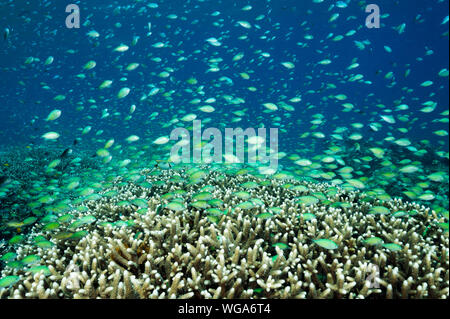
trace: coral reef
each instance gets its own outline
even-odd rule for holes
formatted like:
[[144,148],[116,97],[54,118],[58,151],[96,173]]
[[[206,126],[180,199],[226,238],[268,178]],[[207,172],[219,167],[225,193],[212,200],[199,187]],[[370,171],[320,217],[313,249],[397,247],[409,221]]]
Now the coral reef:
[[[92,157],[92,153],[78,150],[74,153],[64,154],[65,149],[59,146],[46,146],[16,146],[6,149],[0,153],[0,176],[4,176],[7,181],[0,185],[0,239],[8,235],[10,230],[4,225],[12,219],[23,219],[31,215],[33,211],[30,205],[34,195],[34,197],[42,196],[46,194],[46,189],[50,189],[49,194],[59,193],[59,197],[54,196],[52,200],[72,198],[75,196],[65,188],[59,187],[58,192],[54,192],[55,186],[61,186],[63,182],[72,176],[82,175],[84,174],[89,175],[93,169],[98,168],[100,159]],[[55,167],[48,167],[52,161],[59,164]]]
[[[71,213],[78,220],[63,229],[62,222],[57,230],[45,230],[36,223],[23,242],[16,245],[17,260],[3,269],[0,277],[12,280],[0,290],[0,298],[445,298],[449,297],[448,231],[438,225],[445,219],[427,207],[399,199],[383,202],[370,199],[360,192],[344,190],[325,183],[311,183],[288,178],[270,179],[248,174],[230,174],[226,171],[209,167],[195,171],[182,168],[160,171],[145,170],[140,172],[153,187],[148,188],[118,179],[104,194],[116,194],[84,203],[85,210],[72,209]],[[38,235],[55,244],[47,248],[38,247],[34,244]],[[325,239],[337,246],[318,245],[317,239]],[[32,263],[25,257],[34,256]],[[202,177],[192,179],[194,173]]]

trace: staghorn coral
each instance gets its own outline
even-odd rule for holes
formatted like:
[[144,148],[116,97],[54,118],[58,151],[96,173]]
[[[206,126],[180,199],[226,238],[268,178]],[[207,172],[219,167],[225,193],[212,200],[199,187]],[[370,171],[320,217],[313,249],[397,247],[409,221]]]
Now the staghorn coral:
[[[28,240],[17,248],[18,259],[30,254],[41,256],[41,265],[48,266],[49,274],[40,273],[32,274],[25,269],[4,268],[1,276],[18,275],[21,279],[9,287],[0,290],[0,297],[5,298],[449,298],[448,233],[434,224],[442,219],[426,207],[397,199],[387,202],[375,202],[358,192],[349,192],[338,188],[336,193],[328,193],[330,185],[297,181],[292,179],[278,180],[266,180],[250,175],[227,175],[213,169],[200,182],[190,183],[184,170],[169,170],[156,173],[146,170],[142,172],[153,185],[150,189],[117,180],[111,190],[117,191],[118,195],[84,203],[90,209],[84,213],[74,211],[73,214],[96,216],[97,222],[79,227],[90,232],[78,241],[52,238],[52,233],[33,229]],[[216,219],[209,218],[205,209],[191,207],[191,196],[206,186],[214,186],[211,195],[222,200],[222,214]],[[244,209],[235,206],[243,201],[233,193],[242,190],[242,183],[255,180],[260,185],[247,190],[253,198],[259,198],[264,204]],[[370,214],[371,207],[381,205],[393,211],[416,212],[409,218]],[[176,190],[184,190],[177,195],[187,203],[185,210],[173,211],[164,206],[169,202],[165,194],[176,194]],[[364,239],[375,236],[381,237],[384,241],[401,245],[400,251],[391,251],[383,247],[364,244]],[[317,193],[328,194],[327,199],[312,205],[300,205],[298,196]],[[31,244],[32,236],[43,234],[56,245],[48,249],[37,248]],[[334,250],[326,250],[311,241],[319,238],[332,239],[339,247]],[[256,216],[277,205],[280,209],[279,213],[264,219]],[[136,198],[145,199],[148,207],[143,208],[132,204]],[[316,218],[308,220],[298,216],[313,212]],[[308,191],[291,189],[295,185],[304,185]],[[126,226],[118,227],[110,222],[130,222]],[[280,248],[276,243],[284,243],[287,248]],[[128,201],[130,205],[117,205],[123,201]]]

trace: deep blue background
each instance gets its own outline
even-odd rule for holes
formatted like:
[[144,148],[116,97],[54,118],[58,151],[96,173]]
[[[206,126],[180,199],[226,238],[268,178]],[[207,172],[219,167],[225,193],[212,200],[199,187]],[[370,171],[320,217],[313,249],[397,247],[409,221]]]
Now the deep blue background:
[[[366,127],[361,132],[375,139],[383,139],[390,131],[397,138],[404,136],[395,129],[406,126],[411,131],[405,136],[414,141],[425,139],[448,144],[448,137],[437,137],[432,131],[446,129],[447,124],[431,122],[442,117],[439,113],[448,109],[448,79],[437,75],[440,70],[448,66],[448,24],[440,25],[448,11],[448,1],[373,1],[381,7],[381,14],[389,14],[379,29],[365,29],[364,2],[351,1],[347,8],[329,8],[335,1],[326,1],[317,4],[312,1],[157,1],[159,8],[139,11],[149,1],[72,1],[80,6],[82,25],[80,29],[66,29],[65,24],[65,8],[69,1],[3,1],[0,6],[1,28],[12,29],[9,39],[0,41],[0,144],[18,144],[41,141],[40,136],[50,130],[62,133],[58,143],[67,144],[80,134],[80,127],[93,126],[91,138],[98,129],[105,130],[101,137],[119,140],[132,134],[152,138],[171,133],[160,127],[180,109],[200,113],[187,102],[196,97],[182,90],[188,86],[184,81],[194,75],[204,87],[205,97],[217,97],[216,114],[201,117],[215,117],[216,123],[232,126],[230,112],[248,107],[248,114],[239,125],[245,127],[256,126],[258,115],[267,126],[271,125],[271,116],[263,112],[262,103],[285,100],[300,94],[303,102],[293,104],[296,110],[290,118],[283,118],[283,111],[277,111],[288,131],[281,144],[294,149],[300,134],[311,130],[311,114],[322,113],[326,123],[316,130],[329,134],[338,126],[348,126],[356,121],[367,125],[371,120],[384,124],[380,133],[373,133]],[[410,105],[410,109],[400,114],[409,114],[412,121],[390,125],[380,120],[382,110],[374,105],[381,103],[394,110],[396,101]],[[171,103],[158,94],[149,102],[140,102],[139,98],[150,91],[149,83],[176,92]],[[345,93],[358,112],[343,113],[341,103],[327,96]],[[246,99],[245,105],[231,106],[222,104],[221,93]],[[365,80],[373,81],[371,85],[341,81],[342,75],[363,74]],[[209,67],[205,60],[222,57],[220,73],[204,73]],[[50,124],[43,121],[50,111],[57,108],[63,111],[62,118]],[[165,67],[173,67],[172,79],[165,84],[158,83],[163,79],[156,76]],[[436,101],[439,106],[429,115],[419,111],[426,100]],[[337,42],[325,38],[331,33],[344,35],[354,28],[357,34]],[[233,78],[234,86],[214,86],[222,75]],[[132,88],[130,95],[120,101],[116,97],[118,90],[125,86]],[[133,72],[120,71],[119,65],[127,66],[132,61],[142,65]],[[111,113],[121,112],[121,116],[98,120],[104,107]],[[182,49],[189,61],[177,62],[172,53]],[[130,121],[122,121],[132,103],[138,106]],[[222,47],[212,47],[204,40],[213,36],[221,40]],[[127,43],[131,49],[122,54],[112,51],[120,43]],[[105,79],[115,80],[110,89],[99,90],[98,85]],[[92,70],[84,72],[81,67],[90,60],[95,60],[98,65]],[[396,84],[391,87],[383,75],[390,71],[394,72]],[[158,41],[171,43],[172,48],[155,49],[151,46]],[[249,30],[235,25],[238,20],[247,20],[254,26]],[[365,50],[360,50],[354,45],[354,40],[371,42]],[[284,61],[293,61],[296,67],[289,71],[279,64]],[[230,61],[237,52],[245,52],[244,58],[236,63]],[[90,39],[85,33],[97,30],[101,36],[96,40]],[[153,122],[148,121],[149,115],[156,111],[163,114]],[[54,64],[46,67],[43,63],[50,54],[55,58]],[[360,67],[350,71],[346,70],[355,57]],[[24,65],[28,56],[38,57],[40,62]],[[250,71],[251,80],[241,79],[237,73]],[[324,67],[316,63],[328,57],[333,63]],[[393,28],[406,23],[405,33],[400,34]],[[435,83],[426,89],[419,85],[427,79]],[[61,103],[52,99],[60,93],[67,96]],[[272,57],[262,59],[256,50],[270,53]],[[149,59],[156,56],[168,62],[157,64]],[[330,16],[337,11],[340,15],[336,21],[329,23]],[[152,36],[146,37],[148,21],[152,23]],[[137,46],[130,46],[134,35],[140,37]],[[320,90],[329,83],[336,85],[336,89]],[[242,34],[248,34],[250,41],[237,40]],[[256,86],[258,90],[255,94],[247,90],[247,86]],[[247,3],[254,7],[249,11],[240,10]],[[261,21],[253,20],[261,13],[267,16]],[[178,20],[167,19],[168,14],[177,14]],[[305,33],[313,35],[314,40],[304,40]],[[270,41],[259,39],[263,34],[274,39]],[[47,91],[41,88],[42,81],[52,89]],[[301,48],[297,42],[307,42],[309,47]],[[75,111],[77,104],[84,106],[84,111]],[[384,46],[392,47],[393,53],[385,52]],[[425,56],[427,48],[434,51],[433,55]],[[85,79],[75,78],[80,73],[87,74]],[[407,68],[411,70],[409,77],[403,77]],[[213,21],[220,21],[221,27],[213,26]],[[215,11],[220,11],[219,17],[210,16]],[[77,50],[73,55],[66,52],[70,49]],[[122,23],[120,29],[113,25],[118,22]],[[128,81],[118,81],[125,75]],[[405,87],[414,90],[407,94]],[[202,50],[197,54],[190,55],[196,50]],[[91,97],[96,103],[87,102]]]

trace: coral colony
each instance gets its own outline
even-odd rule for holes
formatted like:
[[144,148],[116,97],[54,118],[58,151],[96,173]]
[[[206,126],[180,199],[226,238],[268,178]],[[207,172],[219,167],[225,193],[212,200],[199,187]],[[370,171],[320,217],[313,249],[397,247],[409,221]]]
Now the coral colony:
[[348,191],[322,183],[308,183],[280,174],[274,179],[251,176],[246,171],[210,166],[202,168],[179,168],[161,171],[144,170],[140,172],[153,187],[148,188],[116,178],[100,199],[92,200],[60,217],[54,226],[31,229],[28,238],[16,243],[16,253],[8,259],[21,262],[2,270],[1,286],[10,288],[0,290],[0,297],[25,298],[369,298],[448,298],[448,233],[438,225],[443,219],[427,207],[397,199],[383,202],[371,199],[358,191]]

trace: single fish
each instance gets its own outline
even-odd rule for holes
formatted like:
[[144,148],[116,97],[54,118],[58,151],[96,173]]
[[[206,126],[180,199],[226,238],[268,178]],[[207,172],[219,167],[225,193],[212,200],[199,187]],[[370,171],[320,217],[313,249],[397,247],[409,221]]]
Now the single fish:
[[7,40],[10,34],[10,30],[9,28],[5,28],[4,31],[4,40]]
[[72,154],[73,150],[72,152],[72,149],[68,148],[67,149],[66,148],[60,156],[60,158],[64,158],[71,154]]
[[6,176],[2,176],[4,175],[0,176],[0,186],[9,182],[9,178]]

